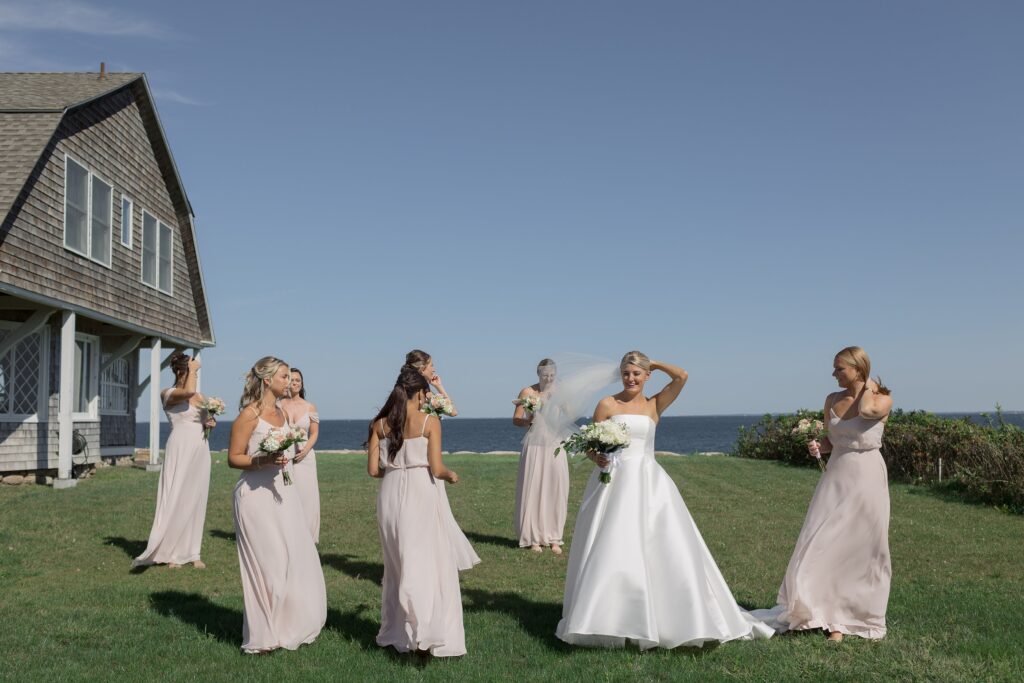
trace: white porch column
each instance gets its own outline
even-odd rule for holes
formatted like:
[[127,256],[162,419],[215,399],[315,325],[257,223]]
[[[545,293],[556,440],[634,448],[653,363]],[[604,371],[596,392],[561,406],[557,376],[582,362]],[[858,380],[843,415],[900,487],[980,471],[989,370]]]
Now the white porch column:
[[161,362],[162,344],[160,338],[153,338],[151,343],[150,364],[150,380],[149,384],[150,396],[149,435],[149,442],[150,464],[146,467],[147,471],[160,471],[160,393],[161,389],[159,379],[161,368]]
[[58,477],[53,484],[55,489],[73,488],[78,482],[72,477],[72,444],[74,397],[74,383],[76,314],[71,311],[62,311],[61,322],[58,411]]
[[[201,393],[201,386],[202,372],[201,370],[197,373],[196,382],[196,392]],[[202,360],[200,359],[202,348],[194,348],[193,351],[193,357],[197,360]]]

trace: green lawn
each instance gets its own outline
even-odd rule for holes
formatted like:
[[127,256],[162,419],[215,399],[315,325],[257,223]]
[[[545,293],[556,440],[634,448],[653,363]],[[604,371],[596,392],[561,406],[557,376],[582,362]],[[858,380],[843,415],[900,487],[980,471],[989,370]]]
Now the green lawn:
[[[567,556],[537,555],[514,547],[511,521],[516,470],[516,457],[460,455],[447,458],[463,481],[448,490],[456,516],[484,562],[461,576],[468,655],[460,659],[423,662],[376,647],[382,567],[374,514],[376,482],[365,476],[363,456],[319,455],[323,526],[320,546],[327,585],[329,614],[326,628],[313,645],[263,656],[241,655],[242,599],[231,512],[231,490],[237,475],[216,454],[203,552],[209,570],[153,568],[130,574],[129,560],[146,546],[158,476],[134,468],[106,468],[68,492],[38,486],[0,487],[0,680],[449,680],[619,681],[624,680],[963,680],[1019,680],[1024,664],[1024,518],[937,497],[923,488],[892,485],[891,543],[894,575],[889,611],[889,637],[878,643],[851,638],[838,646],[815,634],[786,635],[768,641],[731,643],[707,650],[601,651],[569,648],[555,638]],[[818,473],[765,461],[697,457],[659,459],[678,484],[737,600],[747,607],[771,607]],[[569,533],[589,467],[573,467]]]

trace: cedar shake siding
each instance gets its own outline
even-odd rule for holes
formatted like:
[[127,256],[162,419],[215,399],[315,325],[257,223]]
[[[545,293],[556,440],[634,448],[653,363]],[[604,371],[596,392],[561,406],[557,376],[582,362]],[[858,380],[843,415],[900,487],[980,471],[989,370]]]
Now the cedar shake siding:
[[[199,349],[215,345],[197,248],[193,213],[143,74],[52,73],[48,74],[0,73],[0,347],[0,473],[57,471],[54,487],[73,487],[72,469],[107,458],[134,454],[141,373],[148,377],[151,363],[162,364],[172,348]],[[72,187],[96,187],[97,180],[111,187],[109,266],[65,246],[66,169],[69,159],[87,171],[93,180]],[[142,282],[144,212],[169,229],[173,257],[168,292]],[[122,245],[122,197],[132,201],[131,246]],[[71,454],[74,431],[84,437],[87,445],[83,453]],[[159,408],[152,404],[143,410],[142,419],[158,418]],[[151,467],[157,467],[159,443],[151,440]],[[81,211],[88,213],[93,199],[73,200]],[[72,370],[61,379],[61,358]],[[163,286],[160,267],[156,262],[154,279]],[[112,364],[106,375],[101,365],[109,356]],[[86,235],[96,225],[86,215]],[[160,391],[158,377],[148,388]],[[3,482],[23,480],[15,473]],[[87,391],[76,394],[87,379]]]
[[[0,281],[65,302],[71,303],[131,324],[195,343],[208,342],[212,337],[203,295],[193,287],[201,281],[191,233],[189,209],[180,190],[168,190],[173,173],[161,167],[150,132],[156,120],[147,129],[146,118],[153,119],[152,107],[140,106],[136,87],[129,85],[68,113],[50,139],[0,231]],[[65,154],[113,187],[111,262],[110,268],[64,247],[65,175]],[[143,283],[141,276],[143,210],[169,226],[173,237],[173,280],[171,296]],[[122,194],[133,200],[132,245],[130,249],[121,244]]]

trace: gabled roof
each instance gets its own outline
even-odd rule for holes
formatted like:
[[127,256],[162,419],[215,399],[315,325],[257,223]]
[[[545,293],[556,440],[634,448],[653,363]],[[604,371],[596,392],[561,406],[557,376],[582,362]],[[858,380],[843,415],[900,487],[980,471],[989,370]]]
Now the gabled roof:
[[158,163],[162,164],[172,200],[179,203],[188,224],[180,226],[191,242],[202,296],[202,307],[197,306],[197,313],[205,318],[210,337],[203,345],[215,343],[196,239],[193,212],[175,163],[146,78],[143,73],[34,73],[9,73],[0,73],[0,223],[7,217],[36,164],[67,113],[127,86],[133,89],[153,141]]
[[0,73],[0,112],[29,112],[38,111],[61,112],[90,101],[142,77],[142,73],[106,73],[101,79],[99,73]]

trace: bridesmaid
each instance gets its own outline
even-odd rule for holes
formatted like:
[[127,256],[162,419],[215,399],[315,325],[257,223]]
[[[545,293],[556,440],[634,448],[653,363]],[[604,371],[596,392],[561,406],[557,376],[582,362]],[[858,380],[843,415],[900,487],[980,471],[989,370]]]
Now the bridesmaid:
[[809,443],[810,452],[832,453],[826,470],[817,485],[773,609],[754,612],[771,618],[777,631],[819,629],[829,632],[828,640],[841,641],[845,634],[880,640],[886,633],[885,616],[890,588],[891,569],[888,539],[890,512],[887,471],[880,449],[886,420],[892,408],[891,392],[878,381],[869,380],[871,364],[867,353],[860,347],[853,346],[842,349],[834,358],[832,373],[842,390],[826,396],[824,408],[828,437]]
[[377,498],[377,515],[384,562],[381,626],[375,642],[382,647],[392,646],[398,651],[428,653],[438,657],[461,656],[466,652],[458,571],[468,569],[480,561],[452,515],[443,482],[458,483],[458,475],[443,464],[441,453],[441,422],[435,417],[418,411],[429,389],[426,377],[420,371],[408,365],[403,367],[393,389],[384,406],[370,424],[367,443],[369,476],[383,478]]
[[282,474],[284,467],[291,467],[286,452],[263,453],[258,446],[271,430],[289,426],[288,418],[277,402],[286,394],[290,381],[289,368],[283,361],[269,355],[257,361],[248,374],[240,403],[241,413],[233,423],[228,457],[229,465],[242,471],[233,495],[235,530],[244,597],[243,652],[259,653],[281,648],[293,650],[316,639],[326,621],[326,591],[319,556],[308,530],[297,485],[285,486]]
[[445,389],[441,380],[434,367],[432,357],[422,350],[414,349],[406,354],[405,367],[413,368],[421,374],[432,388],[439,394],[447,398],[451,401],[452,411],[451,416],[456,417],[458,413],[453,402]]
[[174,386],[161,392],[161,398],[171,429],[159,478],[156,511],[146,550],[132,562],[133,567],[167,563],[169,568],[179,568],[188,562],[198,569],[206,569],[200,554],[209,488],[211,465],[209,444],[203,437],[204,427],[213,427],[217,422],[198,406],[204,399],[196,390],[200,361],[181,352],[174,352],[169,359],[176,380]]
[[282,399],[280,403],[288,418],[289,423],[306,430],[309,439],[302,444],[292,461],[294,483],[300,495],[308,528],[315,543],[319,543],[320,521],[320,502],[314,446],[318,438],[319,424],[319,416],[315,405],[306,400],[303,374],[298,368],[292,367],[290,373],[289,397]]
[[[519,546],[540,553],[543,546],[550,546],[552,553],[560,555],[568,502],[569,478],[567,458],[556,458],[552,456],[560,439],[548,429],[542,420],[538,421],[521,405],[517,404],[512,420],[516,426],[530,428],[523,442],[517,477],[515,527],[519,540]],[[537,366],[538,382],[521,390],[518,399],[536,396],[542,400],[555,381],[556,367],[554,360],[544,358]]]

